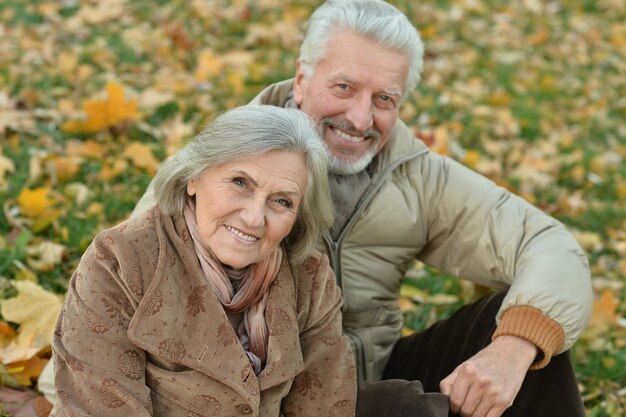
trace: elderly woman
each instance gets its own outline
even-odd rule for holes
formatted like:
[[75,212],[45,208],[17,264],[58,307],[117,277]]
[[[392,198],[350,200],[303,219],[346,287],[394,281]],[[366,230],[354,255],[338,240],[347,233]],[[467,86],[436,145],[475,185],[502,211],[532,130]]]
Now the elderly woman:
[[332,211],[327,188],[325,150],[305,113],[268,106],[246,106],[222,114],[209,127],[163,165],[155,179],[158,204],[146,213],[99,234],[85,253],[73,277],[57,327],[53,346],[58,400],[51,415],[56,416],[290,416],[354,416],[356,396],[355,366],[347,339],[341,335],[341,296],[327,259],[312,249],[323,231],[331,225]]

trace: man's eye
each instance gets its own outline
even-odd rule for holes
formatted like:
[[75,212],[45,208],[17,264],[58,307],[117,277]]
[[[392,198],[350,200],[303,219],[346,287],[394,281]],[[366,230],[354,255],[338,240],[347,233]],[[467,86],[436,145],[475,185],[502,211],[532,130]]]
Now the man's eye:
[[241,187],[246,187],[246,184],[244,179],[239,177],[233,179],[233,183]]
[[340,83],[339,82],[338,87],[343,90],[347,90],[349,88],[348,84],[344,83]]
[[394,98],[394,97],[387,95],[380,95],[377,100],[378,104],[379,107],[385,109],[392,109],[396,107],[396,102]]

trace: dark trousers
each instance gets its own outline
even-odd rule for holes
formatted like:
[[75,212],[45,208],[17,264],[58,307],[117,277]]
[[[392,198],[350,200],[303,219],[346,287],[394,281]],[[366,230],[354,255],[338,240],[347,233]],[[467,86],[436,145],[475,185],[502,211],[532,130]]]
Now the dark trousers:
[[[439,392],[439,382],[451,373],[458,365],[472,356],[488,344],[495,329],[495,316],[507,292],[503,291],[483,298],[460,309],[448,319],[437,323],[426,330],[401,339],[396,345],[385,371],[383,379],[420,380],[426,393]],[[584,417],[585,413],[568,352],[553,357],[544,369],[529,371],[513,404],[503,415],[507,417]],[[416,417],[421,414],[416,410]]]

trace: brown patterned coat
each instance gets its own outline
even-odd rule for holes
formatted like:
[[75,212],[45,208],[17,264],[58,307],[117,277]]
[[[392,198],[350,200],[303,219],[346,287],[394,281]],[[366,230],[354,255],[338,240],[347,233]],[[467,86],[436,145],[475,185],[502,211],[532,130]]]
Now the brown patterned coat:
[[266,318],[270,332],[267,363],[261,374],[256,377],[221,305],[203,277],[184,219],[164,216],[156,207],[145,214],[101,233],[88,248],[71,280],[64,307],[57,325],[53,347],[56,372],[55,381],[59,399],[51,416],[184,416],[188,417],[252,415],[257,416],[319,416],[346,417],[355,415],[356,379],[354,361],[347,339],[341,335],[341,295],[325,256],[315,254],[299,267],[290,267],[285,256],[280,270],[270,289]]

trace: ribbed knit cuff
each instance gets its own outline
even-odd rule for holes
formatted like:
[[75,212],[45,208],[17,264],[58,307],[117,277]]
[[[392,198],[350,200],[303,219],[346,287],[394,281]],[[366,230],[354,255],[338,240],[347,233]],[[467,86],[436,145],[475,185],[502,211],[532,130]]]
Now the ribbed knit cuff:
[[529,369],[540,369],[546,366],[549,362],[552,356],[561,349],[564,343],[564,334],[563,330],[559,324],[534,307],[526,306],[514,306],[506,310],[502,316],[498,326],[492,337],[492,340],[499,336],[506,335],[510,335],[520,337],[532,343],[542,351]]

